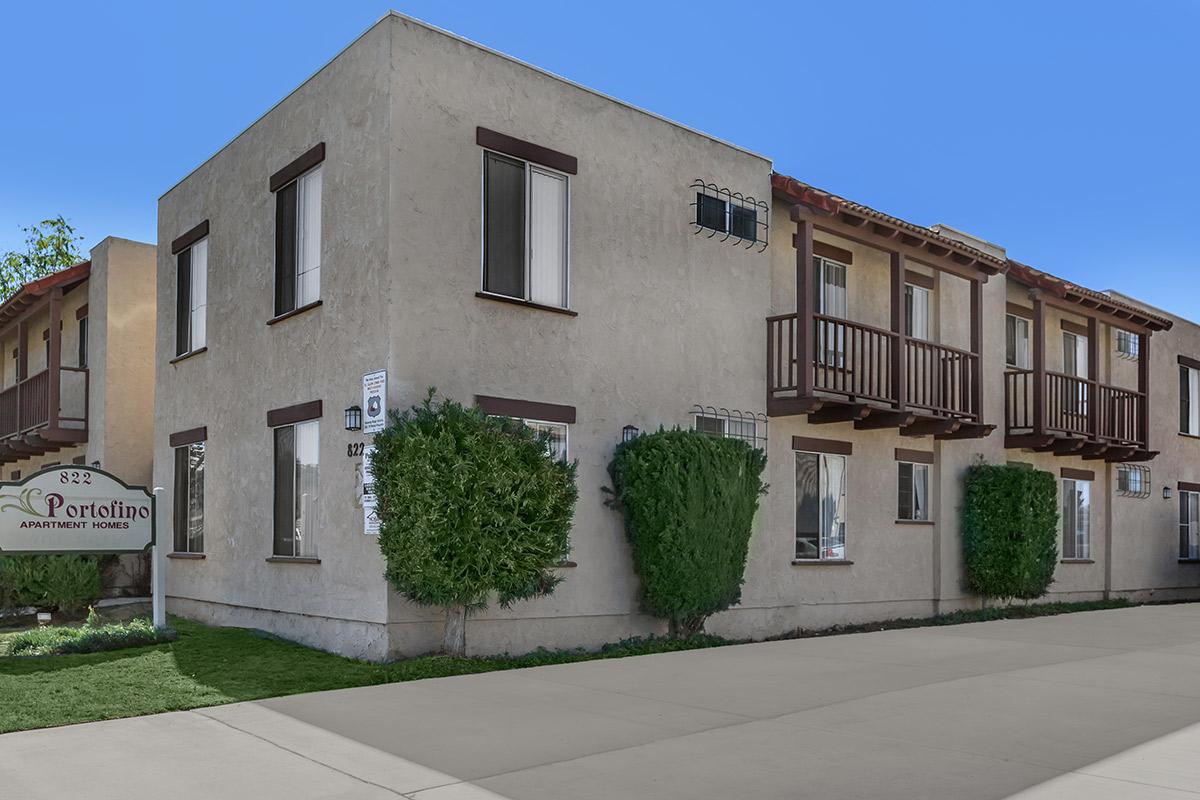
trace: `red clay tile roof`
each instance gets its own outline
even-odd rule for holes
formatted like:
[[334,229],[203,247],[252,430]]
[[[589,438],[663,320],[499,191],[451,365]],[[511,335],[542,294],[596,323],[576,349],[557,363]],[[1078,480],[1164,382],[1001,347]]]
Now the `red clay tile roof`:
[[1092,290],[1019,262],[1009,259],[1008,276],[1023,284],[1043,290],[1068,301],[1079,304],[1084,310],[1095,309],[1123,318],[1128,318],[1132,323],[1154,330],[1167,330],[1172,327],[1173,321],[1143,308],[1120,301],[1108,294]]
[[3,325],[19,315],[52,289],[58,287],[67,288],[90,277],[91,264],[89,260],[58,271],[36,280],[25,284],[10,298],[0,306],[0,325]]

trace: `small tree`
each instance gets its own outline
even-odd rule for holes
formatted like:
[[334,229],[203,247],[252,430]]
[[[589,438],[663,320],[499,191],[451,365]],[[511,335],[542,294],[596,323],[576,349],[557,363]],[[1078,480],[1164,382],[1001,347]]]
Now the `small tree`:
[[641,436],[618,446],[609,469],[615,486],[610,504],[624,513],[626,531],[632,545],[634,567],[642,582],[643,604],[650,612],[669,620],[672,636],[690,636],[702,630],[706,617],[739,602],[754,514],[767,487],[760,479],[766,463],[766,454],[739,440],[677,429]]
[[21,229],[26,236],[26,248],[24,252],[10,251],[0,256],[0,302],[12,297],[24,284],[80,262],[83,258],[76,244],[83,238],[75,235],[75,230],[61,215]]
[[1058,506],[1056,481],[1051,473],[1018,466],[977,464],[969,468],[966,475],[962,515],[963,550],[968,587],[986,597],[1032,599],[1042,596],[1052,582],[1057,559]]
[[554,570],[569,554],[569,535],[577,493],[574,467],[548,455],[547,439],[521,424],[487,417],[482,411],[447,400],[436,402],[432,388],[424,403],[402,414],[392,413],[388,427],[376,436],[372,470],[381,521],[379,543],[386,562],[386,579],[400,594],[419,604],[446,608],[444,643],[448,655],[464,656],[466,615],[484,608],[494,593],[502,607],[552,591],[559,579]]

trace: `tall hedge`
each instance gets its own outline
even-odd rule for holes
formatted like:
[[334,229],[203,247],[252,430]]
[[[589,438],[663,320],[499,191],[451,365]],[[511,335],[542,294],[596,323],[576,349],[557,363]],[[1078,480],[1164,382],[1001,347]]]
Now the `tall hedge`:
[[968,468],[965,480],[965,493],[962,510],[962,532],[967,585],[985,597],[1033,599],[1042,596],[1052,582],[1057,559],[1058,502],[1056,481],[1050,473],[1019,466],[979,464]]
[[388,427],[376,436],[372,472],[381,521],[379,544],[386,561],[385,577],[400,594],[417,603],[447,609],[445,642],[447,653],[462,655],[465,647],[464,627],[467,611],[483,608],[494,595],[502,606],[550,592],[558,580],[555,569],[569,554],[569,537],[576,498],[575,466],[549,456],[546,439],[520,423],[487,417],[482,411],[448,400],[436,401],[432,390],[424,403],[402,414],[392,414]]
[[623,513],[627,535],[632,545],[634,567],[641,581],[643,605],[650,613],[669,619],[673,635],[690,635],[702,629],[706,617],[739,602],[754,514],[766,487],[761,478],[766,462],[765,454],[741,440],[676,429],[637,437],[618,446],[609,470],[614,484],[611,505]]

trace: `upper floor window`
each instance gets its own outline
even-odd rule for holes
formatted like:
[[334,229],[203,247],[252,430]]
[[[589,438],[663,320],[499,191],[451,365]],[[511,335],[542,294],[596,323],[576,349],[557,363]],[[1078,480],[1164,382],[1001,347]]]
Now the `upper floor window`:
[[88,318],[85,314],[78,319],[78,348],[77,363],[80,368],[86,368],[88,365]]
[[1006,365],[1020,369],[1031,369],[1030,330],[1031,321],[1026,318],[1011,314],[1006,314]]
[[766,247],[767,217],[767,205],[750,197],[697,179],[691,186],[695,190],[694,219],[697,234],[707,229],[710,237],[723,233],[722,241],[732,239],[748,248],[758,245],[760,250]]
[[484,155],[484,226],[483,291],[490,293],[564,309],[568,304],[568,176],[533,163],[486,151]]
[[206,346],[207,267],[208,255],[208,241],[205,236],[177,254],[176,356],[196,351]]
[[1200,436],[1200,369],[1180,364],[1179,368],[1180,386],[1180,433]]
[[930,340],[930,327],[931,289],[911,284],[905,284],[905,321],[906,335],[913,338],[924,340]]
[[1115,329],[1115,335],[1116,351],[1118,356],[1129,359],[1134,360],[1138,358],[1140,351],[1140,337],[1136,334],[1132,332],[1119,329]]
[[276,244],[275,315],[279,316],[316,303],[320,298],[320,281],[322,236],[321,227],[322,167],[318,165],[276,191]]

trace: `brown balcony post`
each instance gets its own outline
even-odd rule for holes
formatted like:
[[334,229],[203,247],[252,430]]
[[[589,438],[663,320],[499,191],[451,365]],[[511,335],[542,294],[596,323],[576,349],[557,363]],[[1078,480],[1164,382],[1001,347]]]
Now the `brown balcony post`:
[[814,343],[815,334],[813,316],[815,312],[813,253],[813,227],[811,222],[805,219],[798,219],[796,232],[793,242],[796,252],[796,290],[797,312],[796,329],[797,393],[799,397],[811,397],[813,393],[813,378],[815,358]]
[[1150,330],[1139,333],[1138,382],[1138,390],[1141,396],[1137,411],[1137,438],[1142,447],[1148,449],[1150,445],[1148,433],[1149,429],[1150,399],[1149,387],[1150,379],[1150,357],[1149,352]]
[[970,350],[975,358],[974,368],[971,375],[970,398],[971,409],[974,413],[976,421],[982,423],[984,418],[982,404],[983,344],[983,310],[982,281],[973,279],[970,283],[971,300],[970,305]]
[[49,301],[48,368],[47,381],[47,428],[54,429],[59,427],[61,379],[60,375],[61,359],[61,332],[62,288],[54,288]]
[[1098,419],[1099,391],[1098,371],[1099,361],[1098,322],[1096,317],[1089,317],[1087,324],[1087,351],[1088,365],[1086,402],[1087,426],[1089,435],[1094,439],[1099,437]]
[[892,251],[891,256],[891,329],[894,334],[890,361],[891,395],[897,410],[905,410],[907,399],[907,389],[905,380],[907,353],[905,322],[905,256],[901,253]]
[[19,382],[28,377],[28,326],[26,321],[22,320],[18,325],[18,330],[17,381]]
[[1046,405],[1044,400],[1045,384],[1045,324],[1044,301],[1040,290],[1032,289],[1029,293],[1033,305],[1032,336],[1032,351],[1033,379],[1032,394],[1033,416],[1032,431],[1036,435],[1045,433]]

